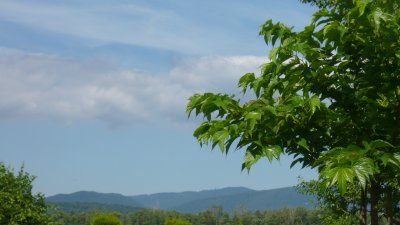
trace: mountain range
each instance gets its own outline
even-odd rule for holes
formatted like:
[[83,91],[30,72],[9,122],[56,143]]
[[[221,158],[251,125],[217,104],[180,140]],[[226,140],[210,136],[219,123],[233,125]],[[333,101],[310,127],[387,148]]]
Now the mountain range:
[[134,211],[146,208],[151,209],[173,210],[184,213],[198,213],[206,210],[212,206],[216,205],[221,206],[226,212],[234,212],[235,210],[246,209],[251,211],[280,209],[286,207],[301,207],[312,208],[310,201],[315,197],[305,195],[298,193],[294,187],[290,187],[259,191],[241,187],[230,187],[220,189],[192,192],[192,191],[176,193],[161,193],[145,195],[127,196],[119,194],[101,193],[86,191],[82,191],[69,194],[60,194],[48,197],[46,202],[58,205],[61,210],[70,210],[75,208],[79,208],[84,211],[88,211],[92,208],[99,209],[111,208],[117,211]]

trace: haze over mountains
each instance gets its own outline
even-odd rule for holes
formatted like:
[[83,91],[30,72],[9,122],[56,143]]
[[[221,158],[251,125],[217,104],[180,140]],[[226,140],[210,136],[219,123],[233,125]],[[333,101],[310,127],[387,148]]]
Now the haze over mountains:
[[178,193],[160,193],[147,195],[127,196],[119,194],[111,194],[83,191],[70,194],[60,194],[48,197],[46,202],[58,204],[61,210],[67,210],[76,207],[81,208],[85,211],[92,209],[108,208],[118,208],[123,211],[133,211],[145,208],[168,210],[173,210],[184,213],[197,213],[206,210],[214,205],[222,206],[225,211],[230,212],[241,209],[247,209],[251,211],[261,210],[276,209],[287,207],[296,207],[303,206],[308,208],[312,207],[310,201],[314,197],[300,194],[296,191],[294,187],[290,187],[268,190],[258,191],[242,187],[232,187],[220,189],[195,192],[190,191]]

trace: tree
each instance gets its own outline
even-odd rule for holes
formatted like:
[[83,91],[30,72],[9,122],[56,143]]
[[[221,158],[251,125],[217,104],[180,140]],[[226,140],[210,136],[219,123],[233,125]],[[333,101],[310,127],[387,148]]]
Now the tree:
[[320,212],[320,216],[321,224],[331,225],[354,224],[357,220],[357,208],[359,208],[359,196],[358,189],[356,185],[348,185],[348,189],[346,193],[342,194],[338,191],[337,187],[331,187],[327,189],[325,185],[321,185],[321,182],[316,180],[309,181],[301,181],[297,186],[298,191],[304,194],[316,197],[314,201],[313,199],[313,204],[317,207]]
[[215,93],[194,94],[189,100],[187,107],[188,116],[192,113],[204,115],[204,120],[194,133],[201,145],[210,143],[213,148],[218,145],[222,152],[228,153],[232,144],[239,149],[245,149],[245,156],[242,169],[248,169],[261,158],[265,157],[270,161],[277,159],[283,154],[291,155],[295,158],[292,165],[299,163],[304,167],[318,168],[321,180],[326,188],[337,186],[340,194],[344,195],[348,188],[348,183],[357,183],[360,196],[360,224],[366,224],[366,210],[368,195],[371,207],[371,225],[378,225],[378,202],[381,188],[387,191],[385,197],[387,201],[385,213],[389,224],[393,224],[393,210],[398,204],[394,202],[392,196],[400,191],[396,188],[400,172],[400,41],[400,18],[399,1],[379,0],[344,0],[326,1],[304,0],[316,4],[320,7],[309,24],[300,33],[281,23],[274,23],[270,20],[263,25],[260,33],[268,44],[274,46],[269,55],[270,61],[264,64],[259,77],[250,72],[241,77],[238,84],[244,94],[250,89],[256,98],[243,103],[237,96]]
[[174,218],[167,218],[164,224],[165,225],[191,225],[193,224],[188,221],[182,219]]
[[25,173],[23,166],[17,174],[10,168],[5,166],[4,162],[0,162],[0,224],[15,225],[44,225],[51,224],[50,217],[47,213],[48,208],[45,203],[45,199],[43,195],[39,193],[35,195],[32,192],[32,183],[36,177],[29,175],[26,171]]
[[115,214],[109,213],[103,213],[101,214],[96,214],[92,219],[91,225],[122,225],[121,221],[119,219]]
[[333,0],[300,0],[300,2],[305,3],[310,3],[311,5],[315,5],[320,8],[332,7],[334,5],[335,1]]

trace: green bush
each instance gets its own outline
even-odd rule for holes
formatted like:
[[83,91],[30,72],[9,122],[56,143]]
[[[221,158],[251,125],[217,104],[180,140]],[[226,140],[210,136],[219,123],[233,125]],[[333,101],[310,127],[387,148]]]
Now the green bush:
[[96,214],[93,218],[91,224],[92,225],[122,225],[122,224],[118,217],[114,214]]
[[22,167],[18,173],[14,173],[13,169],[6,167],[4,163],[0,161],[0,224],[15,225],[45,225],[52,224],[49,216],[47,213],[48,208],[45,203],[45,199],[43,195],[39,193],[35,195],[32,194],[32,183],[35,177],[28,174]]
[[188,221],[176,218],[167,218],[164,224],[165,225],[191,225],[193,224]]

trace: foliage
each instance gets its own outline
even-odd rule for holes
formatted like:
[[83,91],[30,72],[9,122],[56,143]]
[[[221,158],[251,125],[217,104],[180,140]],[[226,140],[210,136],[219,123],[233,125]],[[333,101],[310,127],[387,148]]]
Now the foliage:
[[47,213],[48,208],[45,203],[44,197],[41,193],[36,194],[32,194],[32,183],[35,178],[24,171],[23,167],[16,173],[2,162],[0,162],[0,224],[15,225],[29,225],[34,224],[40,225],[51,224],[50,217]]
[[[398,99],[400,93],[398,59],[400,55],[396,50],[399,45],[396,39],[387,38],[399,35],[396,17],[382,10],[390,7],[381,8],[378,1],[363,4],[359,2],[339,1],[338,6],[331,10],[322,9],[315,13],[312,23],[299,33],[281,23],[274,24],[270,19],[264,24],[260,33],[268,43],[275,45],[279,39],[280,45],[270,51],[270,62],[264,64],[259,78],[252,73],[245,74],[238,82],[244,94],[250,88],[257,98],[240,105],[240,100],[232,96],[210,93],[196,94],[191,97],[187,107],[188,116],[193,110],[196,115],[203,114],[206,120],[195,130],[194,135],[202,145],[211,143],[213,148],[218,145],[223,152],[228,152],[232,144],[236,143],[237,148],[245,148],[247,153],[242,167],[248,169],[263,156],[270,160],[277,159],[284,153],[294,155],[296,159],[293,164],[301,162],[304,166],[319,166],[325,169],[321,175],[333,177],[331,184],[338,183],[341,190],[345,188],[345,183],[357,178],[361,181],[367,181],[372,174],[378,170],[373,164],[376,158],[382,164],[399,168],[399,156],[391,140],[398,137],[397,113]],[[323,164],[324,160],[316,161],[326,151],[325,160],[344,154],[354,154],[352,158],[346,157]],[[379,40],[379,44],[372,44]]]
[[[305,194],[316,196],[316,201],[312,203],[323,212],[320,216],[321,224],[356,224],[357,218],[357,211],[360,206],[360,191],[357,184],[349,184],[347,192],[343,194],[340,193],[337,187],[333,187],[327,188],[320,183],[324,181],[316,180],[312,180],[310,181],[301,181],[297,186],[298,191]],[[400,217],[400,210],[398,205],[393,212],[396,219]],[[378,205],[385,205],[385,196],[381,194]],[[399,202],[400,198],[398,194],[392,198],[394,198],[394,202]],[[386,213],[383,207],[378,212],[383,215]],[[380,218],[380,224],[385,224],[385,218]]]
[[121,221],[119,219],[115,214],[109,213],[101,213],[93,216],[91,223],[91,225],[122,225]]
[[331,6],[335,5],[334,4],[334,0],[299,0],[303,3],[310,3],[311,5],[315,5],[320,8],[325,8]]
[[137,211],[141,210],[142,208],[132,206],[115,204],[100,203],[94,202],[48,202],[48,206],[49,205],[61,211],[68,212],[72,211],[79,212],[91,212],[95,211],[108,212],[112,212],[117,211],[123,213],[125,213]]
[[164,224],[165,225],[191,225],[193,224],[188,221],[176,218],[167,218]]
[[94,214],[92,212],[78,213],[73,211],[63,212],[65,211],[52,210],[51,213],[52,220],[53,222],[54,220],[57,225],[89,225]]
[[[195,94],[189,100],[187,107],[188,116],[192,113],[204,115],[204,122],[195,130],[194,135],[201,144],[211,144],[212,148],[218,145],[222,152],[228,153],[232,144],[239,149],[245,149],[245,156],[242,168],[248,169],[261,158],[265,157],[270,161],[277,159],[284,153],[295,157],[292,165],[299,163],[304,167],[317,168],[324,188],[337,187],[342,196],[349,190],[349,184],[357,183],[359,193],[370,192],[371,212],[371,224],[378,224],[378,200],[381,187],[387,190],[387,217],[390,218],[394,208],[398,205],[391,197],[400,191],[394,187],[398,185],[400,170],[400,147],[399,143],[400,123],[400,25],[399,1],[377,0],[358,0],[308,1],[304,2],[321,3],[320,8],[314,15],[311,23],[300,32],[294,32],[292,28],[280,23],[273,23],[270,19],[263,25],[260,33],[268,44],[274,46],[269,55],[270,61],[264,64],[259,77],[250,72],[241,77],[238,84],[244,94],[251,90],[256,98],[243,103],[237,97],[216,93]],[[329,7],[322,4],[328,1]],[[362,206],[366,208],[364,200]]]
[[323,211],[320,216],[321,224],[331,225],[337,225],[356,224],[357,218],[357,209],[359,206],[359,196],[358,189],[356,185],[349,185],[347,193],[342,194],[339,192],[337,187],[333,187],[327,188],[323,185],[317,180],[313,180],[311,181],[302,181],[297,185],[297,189],[301,192],[305,194],[316,196],[316,201],[312,203],[314,203],[317,207]]
[[358,223],[357,220],[357,216],[354,214],[344,213],[346,214],[339,215],[331,214],[327,214],[322,217],[320,224],[323,225],[354,225]]
[[[244,209],[238,210],[232,214],[228,213],[221,208],[216,211],[216,206],[197,214],[185,214],[172,211],[154,210],[143,210],[138,212],[134,212],[118,215],[123,225],[155,225],[177,223],[181,223],[197,225],[274,225],[278,224],[283,225],[311,225],[318,224],[320,221],[319,217],[323,212],[315,210],[310,210],[301,207],[295,208],[285,208],[277,210],[259,211],[253,212]],[[88,224],[88,218],[93,218],[94,213],[89,213],[59,212],[55,218],[55,222],[60,225],[67,225],[72,224],[81,225]]]
[[301,181],[297,186],[298,191],[305,194],[309,195],[316,196],[316,200],[312,202],[317,208],[324,209],[324,211],[328,211],[332,214],[336,215],[353,214],[357,213],[358,204],[360,199],[359,198],[358,188],[355,184],[350,184],[346,193],[342,194],[339,192],[337,187],[333,187],[327,188],[323,185],[321,185],[321,181],[317,180],[312,180],[310,181]]

